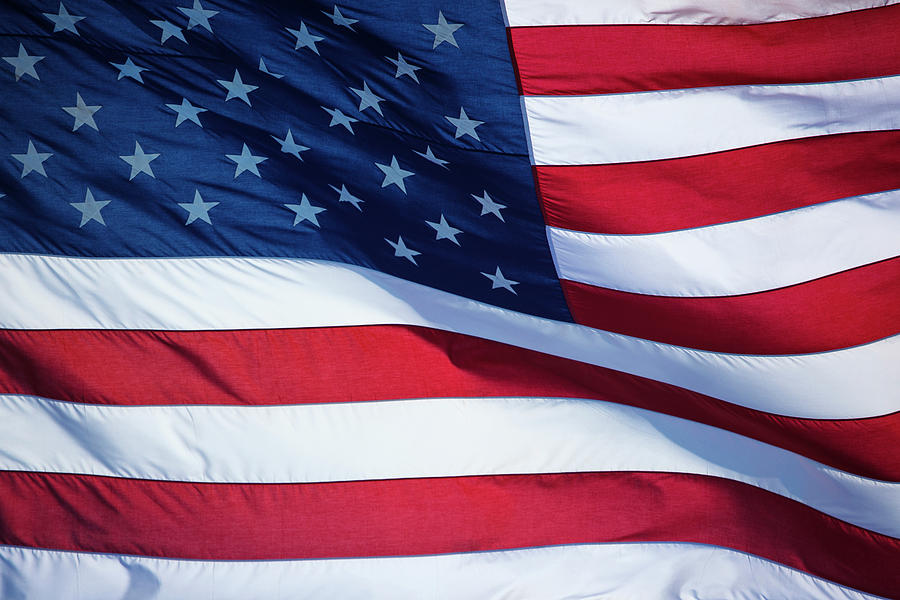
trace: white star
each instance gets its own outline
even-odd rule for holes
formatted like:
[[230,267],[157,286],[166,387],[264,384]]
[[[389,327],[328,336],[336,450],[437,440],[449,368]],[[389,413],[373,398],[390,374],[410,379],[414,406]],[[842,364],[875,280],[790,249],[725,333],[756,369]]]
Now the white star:
[[86,125],[99,132],[99,130],[94,120],[93,115],[102,107],[101,105],[87,106],[79,93],[76,93],[76,105],[69,107],[60,107],[67,113],[75,118],[73,131],[77,131],[82,125]]
[[130,77],[141,83],[143,83],[141,72],[149,70],[149,69],[137,66],[132,61],[130,57],[127,57],[125,63],[117,63],[109,62],[114,66],[119,69],[117,80],[120,80],[124,77]]
[[481,204],[482,209],[481,212],[481,216],[491,213],[498,217],[501,221],[505,222],[505,220],[499,211],[507,206],[494,202],[485,189],[481,198],[473,194],[470,196]]
[[424,158],[430,162],[437,165],[449,170],[447,166],[449,162],[445,160],[439,158],[434,155],[429,145],[424,153],[413,150],[414,153]]
[[336,108],[332,109],[322,106],[322,108],[332,116],[329,126],[333,127],[337,125],[343,125],[350,133],[355,135],[351,123],[358,122],[358,120],[343,114],[340,110]]
[[394,183],[406,194],[404,179],[416,173],[400,168],[396,156],[392,156],[391,165],[386,165],[375,163],[378,168],[382,171],[385,177],[381,187],[383,188]]
[[166,104],[165,106],[172,110],[177,114],[175,126],[176,128],[186,120],[192,121],[193,122],[202,128],[202,125],[199,119],[199,113],[208,111],[206,109],[194,106],[184,97],[181,104]]
[[245,102],[248,106],[252,106],[248,94],[258,89],[258,86],[244,84],[237,69],[235,69],[233,81],[221,80],[216,81],[228,91],[225,102],[235,98],[238,98]]
[[149,163],[159,157],[160,153],[145,154],[139,143],[135,140],[135,149],[133,155],[124,155],[119,157],[131,166],[131,170],[129,180],[133,180],[138,174],[143,173],[155,178],[154,174]]
[[309,147],[308,147],[295,143],[290,129],[288,129],[284,139],[280,139],[276,136],[272,135],[273,139],[281,144],[281,151],[285,153],[291,154],[302,161],[303,160],[300,153],[309,150]]
[[397,59],[393,59],[389,57],[385,57],[386,59],[397,67],[395,78],[399,78],[404,75],[407,75],[417,83],[420,83],[415,72],[416,71],[422,69],[420,67],[412,65],[406,61],[399,51]]
[[433,49],[437,48],[442,42],[447,42],[458,48],[458,45],[454,37],[454,32],[463,26],[463,24],[451,23],[447,22],[441,11],[439,11],[438,24],[422,24],[425,28],[435,35]]
[[342,202],[350,202],[356,208],[362,212],[362,208],[359,204],[365,201],[355,196],[348,191],[345,185],[342,184],[340,189],[333,185],[329,185],[329,187],[340,194],[339,201]]
[[48,13],[43,13],[45,17],[46,17],[52,21],[54,25],[53,34],[64,30],[67,30],[77,35],[80,35],[75,26],[76,23],[84,19],[86,17],[70,15],[64,6],[60,1],[58,14]]
[[220,202],[204,202],[198,190],[195,190],[194,198],[192,203],[178,203],[179,206],[188,212],[187,219],[185,225],[189,225],[198,219],[202,220],[211,225],[211,220],[208,213],[213,208],[217,206]]
[[284,75],[275,73],[270,71],[267,66],[265,62],[263,57],[261,56],[259,60],[259,67],[258,67],[260,71],[278,79],[284,78]]
[[42,163],[54,155],[51,153],[38,153],[32,141],[29,140],[26,153],[22,154],[11,154],[12,157],[23,164],[23,171],[20,178],[23,178],[33,171],[34,171],[47,178],[47,176]]
[[150,22],[158,27],[162,28],[161,39],[161,44],[164,44],[170,37],[174,37],[182,42],[187,43],[186,39],[184,37],[180,28],[166,20],[152,20],[151,18]]
[[316,206],[310,204],[305,194],[302,194],[300,204],[284,204],[284,206],[295,213],[295,217],[292,226],[295,226],[305,220],[310,221],[315,227],[320,227],[316,215],[327,210],[325,208]]
[[386,238],[383,239],[394,248],[394,256],[408,259],[411,262],[415,265],[418,265],[414,257],[422,253],[411,249],[406,246],[401,236],[398,236],[398,241],[394,242]]
[[369,88],[365,80],[363,83],[363,89],[350,88],[354,93],[360,97],[360,102],[358,110],[361,112],[370,107],[375,109],[378,114],[383,116],[379,103],[385,101],[385,99],[373,93]]
[[15,57],[2,57],[4,60],[15,68],[15,78],[17,82],[22,76],[27,74],[37,80],[40,79],[35,69],[35,64],[45,58],[44,56],[29,55],[22,44],[20,43],[18,49],[18,55]]
[[519,281],[510,280],[504,277],[498,265],[494,275],[483,272],[480,273],[492,281],[492,289],[504,288],[516,295],[518,294],[513,288],[513,286],[518,285]]
[[199,0],[194,0],[193,4],[193,8],[179,7],[177,9],[189,17],[189,22],[186,29],[191,29],[195,26],[199,25],[212,32],[209,19],[216,15],[220,11],[204,10]]
[[469,118],[462,106],[460,109],[460,115],[458,118],[447,116],[444,117],[455,126],[456,130],[454,136],[457,139],[464,135],[468,135],[479,141],[481,141],[475,129],[485,122]]
[[333,15],[325,11],[320,11],[325,15],[330,18],[335,25],[346,27],[352,31],[353,31],[352,25],[359,21],[356,19],[351,19],[346,17],[341,14],[339,7],[336,4],[333,9]]
[[427,221],[425,222],[436,231],[436,240],[448,239],[458,246],[461,246],[455,236],[463,232],[461,230],[450,226],[442,213],[438,223]]
[[106,225],[100,211],[112,201],[96,201],[90,189],[91,188],[87,188],[84,202],[68,203],[81,213],[81,219],[79,229],[92,220],[96,221],[105,226]]
[[324,37],[317,36],[310,34],[304,22],[301,21],[300,28],[299,30],[284,28],[289,32],[296,36],[295,50],[305,47],[310,49],[319,56],[319,52],[316,46],[316,43],[325,39]]
[[266,160],[268,157],[257,156],[253,156],[246,143],[243,143],[241,155],[226,155],[226,157],[236,163],[236,168],[234,178],[236,178],[246,170],[261,178],[257,165]]

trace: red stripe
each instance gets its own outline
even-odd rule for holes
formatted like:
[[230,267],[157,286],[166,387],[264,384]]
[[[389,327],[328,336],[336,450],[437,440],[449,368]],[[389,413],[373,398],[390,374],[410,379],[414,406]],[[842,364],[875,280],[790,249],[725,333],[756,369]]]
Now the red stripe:
[[900,188],[900,130],[828,136],[788,141],[712,154],[649,162],[578,166],[535,166],[544,213],[549,226],[598,233],[623,234],[652,233],[704,226],[756,217],[837,199]]
[[891,567],[900,555],[900,541],[841,522],[794,501],[742,483],[696,475],[645,473],[600,473],[472,477],[315,484],[206,484],[148,481],[71,475],[4,472],[0,477],[0,543],[75,551],[104,552],[210,560],[238,560],[413,555],[482,551],[562,544],[617,542],[691,542],[722,546],[754,554],[857,589],[885,595],[900,589],[900,573]]
[[746,354],[797,354],[823,352],[867,343],[897,334],[900,327],[900,261],[898,257],[784,288],[746,295],[718,297],[661,297],[625,292],[564,280],[562,284],[572,315],[577,322],[588,326],[676,345],[719,352]]
[[[422,328],[395,326],[373,326],[315,329],[173,332],[93,330],[55,331],[0,331],[0,392],[28,394],[75,402],[130,405],[203,404],[295,404],[439,397],[479,397],[530,396],[592,398],[648,409],[729,430],[803,455],[843,470],[876,479],[900,480],[900,453],[896,453],[896,440],[900,438],[900,413],[871,419],[837,421],[798,419],[755,411],[657,381],[473,337]],[[298,374],[316,373],[298,384]]]
[[900,72],[900,5],[822,17],[767,24],[711,26],[681,25],[606,25],[527,27],[512,28],[510,34],[523,90],[526,95],[569,95],[615,93],[725,85],[821,82],[893,75]]

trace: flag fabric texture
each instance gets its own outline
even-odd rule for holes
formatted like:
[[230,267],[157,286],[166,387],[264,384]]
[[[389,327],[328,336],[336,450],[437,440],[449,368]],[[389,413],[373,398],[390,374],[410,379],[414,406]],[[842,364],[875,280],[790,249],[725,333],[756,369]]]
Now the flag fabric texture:
[[365,2],[6,0],[0,10],[0,597],[6,600],[383,598],[387,599],[578,598],[898,598],[900,590],[900,3],[883,0],[441,0]]

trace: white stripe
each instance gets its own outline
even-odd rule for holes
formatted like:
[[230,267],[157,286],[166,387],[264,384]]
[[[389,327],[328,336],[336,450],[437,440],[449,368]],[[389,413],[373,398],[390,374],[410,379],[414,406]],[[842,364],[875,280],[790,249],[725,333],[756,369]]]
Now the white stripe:
[[525,96],[524,101],[532,143],[535,165],[616,163],[664,159],[715,152],[785,140],[840,133],[900,129],[900,75],[882,78],[818,84],[729,86],[590,96]]
[[407,557],[264,561],[211,561],[162,559],[122,555],[67,552],[0,546],[0,579],[5,598],[29,600],[175,600],[198,599],[233,600],[292,600],[328,598],[378,600],[474,600],[582,598],[737,600],[749,598],[790,598],[794,600],[860,600],[877,598],[758,557],[720,547],[683,543],[626,543],[558,546],[505,551]]
[[[508,311],[357,266],[313,260],[244,258],[144,259],[93,259],[28,255],[0,255],[0,290],[12,291],[16,302],[7,302],[0,313],[0,327],[15,329],[95,329],[208,330],[316,327],[391,324],[422,326],[476,336],[663,381],[753,409],[806,418],[862,418],[900,411],[900,369],[896,369],[900,336],[844,350],[801,356],[744,356],[692,350]],[[523,296],[529,290],[517,288]]]
[[214,483],[298,483],[515,474],[630,471],[684,473],[718,477],[749,484],[798,501],[849,523],[900,538],[900,484],[865,479],[821,464],[794,453],[717,428],[638,408],[591,400],[531,398],[451,398],[287,406],[117,406],[83,405],[27,396],[0,395],[0,469]]
[[680,24],[691,25],[746,24],[781,21],[822,16],[857,10],[896,4],[897,0],[504,0],[509,26],[620,24]]
[[548,227],[548,237],[558,274],[561,278],[616,290],[662,296],[723,296],[753,293],[797,284],[900,255],[900,190],[886,192],[821,204],[758,218],[700,228],[646,235],[610,235],[579,232]]

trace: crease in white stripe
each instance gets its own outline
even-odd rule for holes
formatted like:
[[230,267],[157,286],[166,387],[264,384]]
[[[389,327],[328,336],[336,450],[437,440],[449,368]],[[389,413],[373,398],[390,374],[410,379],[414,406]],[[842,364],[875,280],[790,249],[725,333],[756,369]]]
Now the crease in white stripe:
[[596,25],[617,24],[739,25],[811,18],[896,4],[897,0],[718,0],[504,0],[508,26]]
[[878,598],[760,557],[717,546],[686,543],[615,543],[554,546],[511,550],[423,556],[267,561],[218,561],[153,558],[128,555],[57,551],[0,545],[0,578],[9,597],[33,600],[94,600],[104,598],[141,598],[147,600],[184,600],[188,598],[214,598],[218,600],[295,600],[299,598],[339,598],[349,600],[498,600],[512,598],[693,598],[697,600],[739,600],[747,598],[790,598],[794,600],[874,600]]
[[754,486],[800,502],[846,522],[900,538],[900,484],[878,481],[847,473],[777,447],[721,429],[638,408],[593,400],[541,398],[446,398],[375,402],[270,406],[118,406],[84,405],[19,395],[0,395],[0,469],[211,483],[303,483],[490,475],[628,471],[682,473],[724,478]]
[[691,229],[648,235],[612,235],[580,232],[551,227],[547,231],[557,271],[561,278],[611,289],[650,295],[688,297],[748,294],[797,284],[900,255],[900,189],[886,192],[839,200],[747,220]]
[[291,328],[369,325],[400,325],[421,326],[475,336],[666,382],[756,410],[803,418],[844,419],[878,416],[900,411],[900,369],[896,368],[900,336],[833,352],[792,356],[733,355],[683,348],[519,313],[478,302],[361,267],[324,261],[264,258],[95,259],[18,254],[0,255],[0,290],[12,290],[12,297],[0,313],[0,327],[10,329],[104,329],[205,330]]
[[727,86],[588,96],[524,96],[535,165],[606,164],[665,159],[723,151],[786,140],[843,133],[900,129],[900,76],[812,84]]

